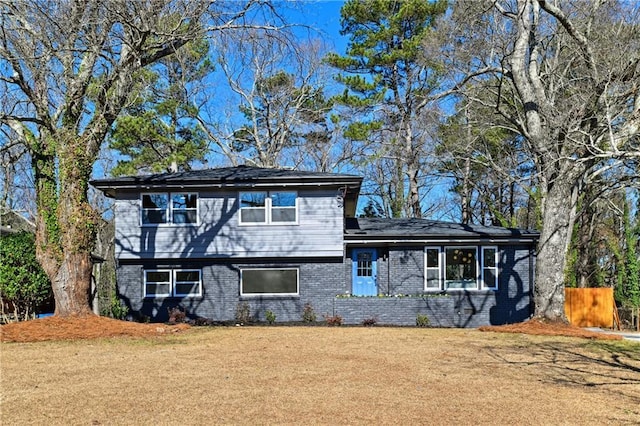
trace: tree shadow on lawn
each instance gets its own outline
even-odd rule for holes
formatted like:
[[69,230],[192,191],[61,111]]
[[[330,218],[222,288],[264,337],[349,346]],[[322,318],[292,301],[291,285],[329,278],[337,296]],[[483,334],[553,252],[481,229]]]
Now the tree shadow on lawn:
[[537,344],[533,342],[516,346],[488,346],[484,348],[493,359],[509,365],[529,370],[543,382],[569,386],[575,386],[616,392],[640,405],[640,345],[628,342],[593,341],[585,343],[566,342],[558,341]]

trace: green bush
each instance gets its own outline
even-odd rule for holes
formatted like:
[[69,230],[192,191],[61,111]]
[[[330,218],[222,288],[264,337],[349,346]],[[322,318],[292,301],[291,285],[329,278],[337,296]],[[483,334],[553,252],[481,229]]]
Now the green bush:
[[121,301],[116,293],[115,288],[110,291],[109,299],[108,300],[109,304],[101,308],[100,315],[110,317],[115,319],[124,320],[129,312],[129,308]]
[[21,232],[0,238],[0,298],[3,320],[7,321],[9,316],[17,321],[30,319],[34,317],[39,306],[53,298],[51,283],[36,259],[34,235],[28,232]]
[[427,327],[430,325],[430,321],[427,315],[425,314],[418,314],[416,318],[416,326],[421,327]]
[[273,311],[269,310],[268,309],[265,313],[265,317],[268,324],[274,324],[276,320],[276,315]]

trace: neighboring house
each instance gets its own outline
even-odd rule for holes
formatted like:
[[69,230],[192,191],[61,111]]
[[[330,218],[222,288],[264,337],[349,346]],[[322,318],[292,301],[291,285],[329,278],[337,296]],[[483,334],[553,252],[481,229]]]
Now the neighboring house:
[[388,219],[356,218],[356,207],[362,179],[358,176],[239,166],[235,167],[136,177],[94,180],[90,183],[115,201],[117,278],[118,292],[133,314],[161,321],[167,320],[169,309],[178,306],[184,309],[189,317],[202,317],[218,321],[233,321],[238,307],[246,302],[254,318],[264,321],[267,310],[274,312],[278,321],[300,321],[306,303],[312,307],[319,317],[340,315],[345,323],[359,323],[372,318],[380,324],[415,325],[417,315],[427,315],[432,326],[466,327],[517,322],[527,319],[532,311],[533,273],[537,233],[532,231],[458,224],[418,219]]

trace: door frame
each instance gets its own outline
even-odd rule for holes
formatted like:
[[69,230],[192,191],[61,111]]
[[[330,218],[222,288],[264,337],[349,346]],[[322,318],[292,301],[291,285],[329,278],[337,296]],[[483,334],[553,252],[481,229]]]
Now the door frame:
[[[351,288],[351,294],[355,296],[377,296],[378,292],[377,266],[378,254],[378,250],[375,248],[362,247],[360,248],[353,248],[351,257],[352,261]],[[358,276],[358,253],[371,253],[371,276]],[[358,277],[371,282],[369,284],[357,283]],[[364,286],[373,286],[365,291],[356,290],[357,287],[362,287]]]

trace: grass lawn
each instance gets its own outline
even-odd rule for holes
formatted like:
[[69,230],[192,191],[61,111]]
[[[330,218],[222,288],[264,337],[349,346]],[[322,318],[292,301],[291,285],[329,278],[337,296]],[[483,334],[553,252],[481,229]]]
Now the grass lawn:
[[94,425],[125,424],[552,424],[637,424],[640,420],[640,345],[625,341],[596,341],[573,338],[480,332],[476,330],[364,327],[202,327],[160,337],[104,339],[1,344],[1,425],[66,424]]

